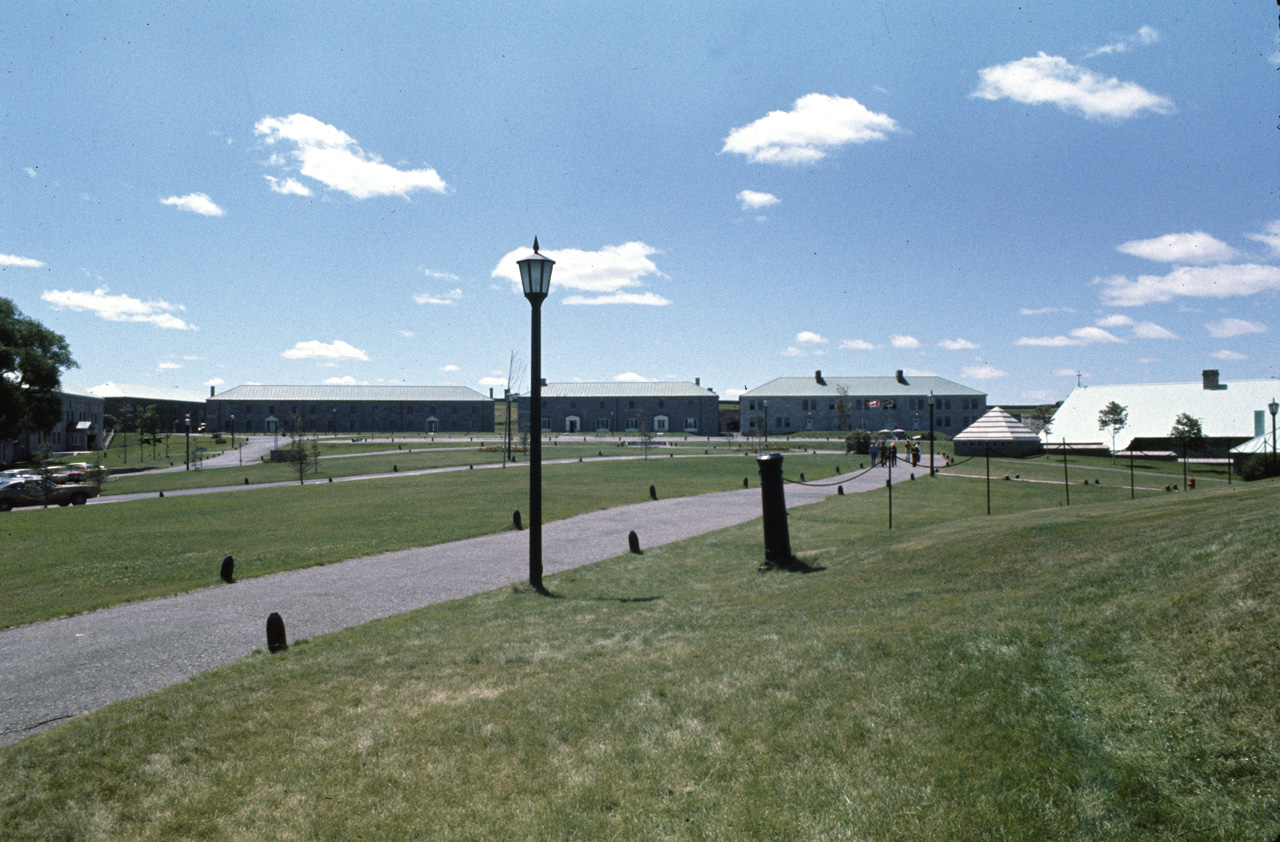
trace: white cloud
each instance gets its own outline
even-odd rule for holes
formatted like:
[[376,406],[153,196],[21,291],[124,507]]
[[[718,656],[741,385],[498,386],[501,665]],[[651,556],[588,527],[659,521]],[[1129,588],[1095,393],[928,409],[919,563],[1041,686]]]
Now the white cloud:
[[651,378],[645,377],[639,374],[632,372],[625,372],[625,373],[614,375],[613,382],[656,382]]
[[623,304],[653,306],[665,306],[673,303],[668,299],[652,292],[638,293],[629,293],[620,292],[611,294],[592,297],[580,295],[569,296],[562,300],[563,305],[606,305]]
[[1209,354],[1212,358],[1225,361],[1240,361],[1249,359],[1246,355],[1236,352],[1228,350],[1222,350]]
[[487,388],[489,387],[503,389],[507,389],[507,380],[505,377],[493,376],[487,376],[479,379],[478,384]]
[[353,360],[366,361],[370,359],[365,352],[339,339],[327,344],[316,340],[297,342],[293,348],[282,352],[281,356],[291,359]]
[[808,355],[808,352],[794,346],[789,346],[780,353],[783,357],[796,357]]
[[307,115],[296,113],[284,118],[266,117],[255,123],[255,133],[262,136],[268,145],[279,143],[291,144],[293,148],[289,155],[292,163],[274,154],[270,163],[280,166],[295,167],[300,175],[319,181],[328,188],[341,191],[357,199],[394,195],[405,197],[412,191],[424,189],[439,193],[447,192],[448,187],[433,168],[401,170],[384,163],[377,155],[365,152],[353,138],[335,127]]
[[948,350],[971,350],[979,348],[980,346],[968,340],[962,338],[953,339],[946,339],[939,342],[938,346]]
[[406,330],[402,330],[398,332],[402,337],[409,338],[414,338],[415,334],[413,331]]
[[31,167],[24,167],[24,171],[29,177],[34,178],[38,177],[38,173],[36,169]]
[[1070,332],[1070,336],[1036,337],[1023,337],[1016,340],[1015,345],[1019,346],[1042,347],[1069,347],[1103,343],[1124,343],[1121,339],[1099,327],[1083,327]]
[[1090,119],[1124,120],[1146,111],[1167,114],[1174,109],[1171,101],[1146,90],[1137,84],[1100,76],[1086,69],[1074,66],[1061,57],[1050,56],[1042,52],[1038,56],[1024,58],[1007,64],[988,67],[979,71],[982,82],[972,96],[992,100],[1007,98],[1027,105],[1054,104],[1065,111],[1079,113]]
[[452,364],[449,364],[442,366],[438,369],[443,372],[455,372],[460,370],[459,366]]
[[[1054,376],[1073,377],[1081,376],[1077,370],[1073,369],[1055,369],[1049,373]],[[1088,375],[1082,375],[1087,377]]]
[[1099,319],[1096,323],[1099,327],[1110,328],[1125,326],[1130,326],[1134,324],[1134,320],[1128,316],[1116,314]]
[[452,305],[464,296],[462,290],[459,288],[451,291],[443,296],[436,296],[429,293],[421,293],[413,295],[413,301],[418,304],[443,305]]
[[1280,257],[1280,220],[1276,220],[1269,223],[1264,233],[1256,234],[1245,234],[1248,238],[1262,243],[1268,247],[1273,257]]
[[825,344],[828,340],[815,332],[807,331],[802,331],[796,336],[794,341],[804,344]]
[[1123,275],[1098,279],[1094,282],[1104,286],[1101,296],[1104,303],[1111,306],[1136,306],[1159,302],[1168,302],[1177,297],[1221,298],[1252,295],[1266,291],[1280,290],[1280,267],[1255,264],[1234,264],[1209,267],[1178,267],[1166,275],[1143,275],[1132,281]]
[[451,281],[456,282],[462,280],[456,274],[434,271],[419,265],[418,270],[428,277],[435,279]]
[[[556,261],[551,280],[552,291],[563,289],[585,294],[569,296],[562,302],[567,305],[604,304],[630,304],[663,306],[672,302],[656,293],[632,291],[646,285],[642,278],[663,275],[649,257],[658,251],[639,240],[591,252],[577,249],[543,250],[541,254]],[[501,259],[491,273],[492,277],[506,279],[517,291],[521,289],[519,270],[516,261],[531,254],[527,248],[512,250]]]
[[1049,314],[1058,312],[1069,313],[1077,312],[1072,308],[1060,307],[1043,307],[1041,308],[1023,308],[1019,310],[1020,315],[1027,316],[1036,316]]
[[1225,262],[1235,259],[1238,255],[1237,251],[1227,244],[1204,232],[1197,231],[1188,233],[1176,233],[1150,239],[1130,241],[1116,247],[1119,252],[1153,261],[1182,264],[1204,264]]
[[0,254],[0,267],[6,267],[11,266],[25,268],[40,268],[46,265],[39,260],[17,256],[4,254]]
[[921,343],[914,337],[907,335],[895,335],[891,336],[891,346],[895,348],[904,349],[915,349],[921,347]]
[[184,196],[171,196],[160,200],[162,204],[173,206],[186,211],[202,215],[219,217],[224,215],[224,210],[214,203],[209,196],[203,193],[192,193]]
[[1207,331],[1213,338],[1229,338],[1241,335],[1267,332],[1268,328],[1262,324],[1234,318],[1225,318],[1205,325]]
[[749,390],[745,388],[741,389],[731,388],[725,390],[723,396],[726,400],[736,400],[739,398]]
[[870,111],[855,99],[812,93],[797,99],[792,111],[774,111],[746,126],[732,129],[721,151],[745,155],[750,161],[760,163],[789,164],[813,163],[825,157],[829,152],[851,143],[860,143],[886,139],[887,133],[899,130],[896,122],[886,115]]
[[264,175],[264,177],[270,184],[271,189],[275,192],[285,195],[297,195],[307,197],[312,196],[313,192],[302,183],[291,177],[280,179],[270,175]]
[[876,350],[878,346],[861,339],[840,340],[839,349],[844,350],[866,350],[864,351]]
[[1177,335],[1165,328],[1150,321],[1136,323],[1133,327],[1133,331],[1136,338],[1143,339],[1178,339]]
[[160,300],[142,301],[126,295],[110,295],[108,289],[104,287],[91,292],[49,290],[42,293],[41,298],[56,308],[91,312],[107,321],[148,323],[164,329],[191,330],[197,329],[175,315],[175,311],[186,310],[181,306],[175,306]]
[[746,190],[742,190],[736,197],[740,203],[743,210],[757,209],[770,206],[781,202],[777,197],[769,193]]
[[1111,43],[1099,47],[1087,54],[1084,58],[1090,58],[1100,55],[1116,54],[1127,52],[1130,47],[1136,45],[1149,45],[1155,43],[1159,40],[1159,32],[1152,27],[1143,25],[1135,34],[1122,37]]
[[168,361],[162,361],[158,363],[158,370],[163,371],[181,369],[183,366],[179,363]]
[[981,366],[971,366],[965,367],[962,371],[962,376],[967,379],[980,380],[1001,378],[1007,376],[1007,372],[1002,371],[989,364],[985,364]]
[[226,384],[223,379],[215,377],[207,381],[205,381],[203,385],[209,387],[219,387]]
[[322,383],[326,385],[368,385],[368,381],[361,381],[350,375],[327,378]]

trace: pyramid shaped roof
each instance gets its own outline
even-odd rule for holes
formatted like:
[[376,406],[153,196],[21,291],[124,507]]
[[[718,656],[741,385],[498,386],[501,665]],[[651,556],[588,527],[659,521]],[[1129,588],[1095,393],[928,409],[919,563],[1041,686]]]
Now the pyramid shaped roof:
[[987,413],[953,438],[958,441],[1039,441],[1039,437],[1026,426],[999,407],[993,407]]

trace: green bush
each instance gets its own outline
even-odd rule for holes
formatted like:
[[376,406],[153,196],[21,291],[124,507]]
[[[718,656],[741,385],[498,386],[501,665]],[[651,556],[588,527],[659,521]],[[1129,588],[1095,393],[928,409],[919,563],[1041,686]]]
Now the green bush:
[[848,434],[845,439],[846,453],[868,454],[871,441],[871,436],[869,432],[865,430],[856,430]]
[[1273,458],[1272,454],[1259,454],[1252,455],[1245,463],[1241,474],[1246,481],[1251,481],[1280,476],[1280,462]]

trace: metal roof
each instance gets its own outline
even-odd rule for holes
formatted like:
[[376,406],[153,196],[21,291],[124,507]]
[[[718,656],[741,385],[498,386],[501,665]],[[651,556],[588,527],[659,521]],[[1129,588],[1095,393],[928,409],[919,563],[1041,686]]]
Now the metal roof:
[[999,407],[995,407],[953,438],[958,441],[1039,441],[1039,436],[1008,413]]
[[108,382],[86,390],[92,395],[103,398],[126,398],[149,401],[173,401],[193,403],[203,403],[209,395],[199,391],[179,388],[156,386],[148,386]]
[[761,398],[812,397],[824,397],[837,398],[839,387],[844,387],[850,396],[895,397],[924,396],[931,392],[940,396],[985,396],[985,392],[970,388],[937,376],[904,376],[905,383],[899,382],[894,376],[884,377],[824,377],[820,384],[815,377],[780,377],[746,392],[740,398],[756,399]]
[[1261,410],[1268,426],[1271,420],[1266,406],[1273,397],[1280,396],[1280,380],[1244,380],[1240,381],[1220,381],[1218,388],[1206,389],[1203,381],[1179,383],[1114,385],[1075,388],[1055,414],[1048,434],[1041,437],[1048,442],[1060,442],[1064,438],[1071,444],[1095,444],[1111,447],[1110,430],[1099,430],[1098,414],[1112,400],[1128,410],[1127,424],[1116,438],[1116,449],[1124,449],[1134,438],[1167,438],[1179,414],[1186,413],[1200,420],[1205,437],[1213,438],[1251,438],[1262,432],[1256,428],[1256,413]]
[[457,386],[331,385],[293,386],[289,385],[241,385],[207,399],[211,401],[241,401],[310,402],[444,402],[489,401],[487,396],[470,388]]
[[[596,399],[636,398],[674,398],[681,397],[718,398],[713,391],[692,382],[566,382],[562,383],[548,383],[542,387],[541,394],[543,398],[573,398]],[[528,397],[528,391],[521,396]]]

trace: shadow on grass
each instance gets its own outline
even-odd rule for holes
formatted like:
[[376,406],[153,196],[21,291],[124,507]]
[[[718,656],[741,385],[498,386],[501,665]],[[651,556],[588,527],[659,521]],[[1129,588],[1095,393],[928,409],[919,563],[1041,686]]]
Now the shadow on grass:
[[759,572],[764,573],[778,571],[805,574],[821,572],[828,569],[824,566],[813,566],[793,556],[783,562],[766,562],[758,568]]

